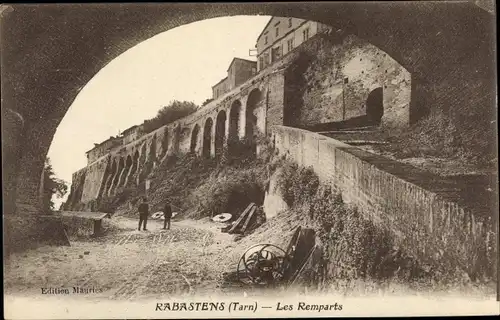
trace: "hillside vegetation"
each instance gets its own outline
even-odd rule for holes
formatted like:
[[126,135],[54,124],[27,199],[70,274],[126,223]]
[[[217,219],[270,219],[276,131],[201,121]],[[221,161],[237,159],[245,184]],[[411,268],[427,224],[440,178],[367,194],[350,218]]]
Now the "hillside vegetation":
[[[423,263],[403,248],[398,246],[391,232],[375,224],[353,206],[344,203],[341,192],[320,184],[318,176],[309,168],[302,168],[281,157],[275,156],[269,147],[264,147],[260,157],[255,157],[249,144],[243,140],[231,157],[226,151],[220,159],[208,159],[189,154],[180,157],[170,156],[150,173],[151,185],[148,196],[153,212],[161,211],[165,200],[170,200],[181,219],[185,218],[198,219],[226,212],[237,215],[251,202],[262,205],[271,174],[278,172],[277,182],[284,200],[290,209],[283,211],[241,239],[237,239],[235,255],[239,255],[249,245],[265,242],[285,247],[296,226],[314,228],[324,248],[323,261],[318,270],[320,286],[326,290],[351,290],[351,281],[359,281],[372,284],[374,291],[380,284],[391,283],[419,290],[439,290],[443,288],[467,287],[472,290],[491,283],[491,277],[496,271],[493,263],[473,274],[436,264]],[[143,194],[140,188],[124,190],[114,197],[118,214],[137,216],[137,202]],[[484,258],[492,262],[494,251]]]
[[[300,225],[315,229],[323,246],[323,265],[319,270],[320,287],[337,290],[341,289],[352,290],[349,286],[352,281],[362,280],[365,284],[387,284],[397,284],[417,290],[436,290],[459,289],[475,290],[481,287],[493,289],[496,271],[495,260],[496,252],[493,247],[481,252],[483,256],[484,268],[476,268],[471,272],[429,261],[424,262],[419,260],[398,244],[390,230],[380,225],[376,225],[354,206],[344,203],[341,192],[324,185],[320,185],[318,177],[311,168],[302,168],[288,161],[281,161],[274,166],[280,167],[278,182],[282,194],[290,209],[278,215],[275,220],[290,219],[299,221]],[[263,225],[261,228],[263,233],[267,225]]]
[[[181,217],[194,218],[200,218],[226,212],[238,214],[251,202],[262,205],[268,177],[267,166],[269,158],[268,151],[264,148],[262,157],[256,158],[248,141],[233,143],[231,156],[226,149],[222,158],[204,158],[191,153],[179,156],[175,155],[170,156],[152,170],[148,177],[151,182],[147,195],[152,212],[161,211],[166,200],[169,200]],[[106,202],[102,207],[107,207],[105,211],[110,211],[128,215],[136,215],[138,201],[145,195],[143,185],[137,187],[127,188],[120,191]]]

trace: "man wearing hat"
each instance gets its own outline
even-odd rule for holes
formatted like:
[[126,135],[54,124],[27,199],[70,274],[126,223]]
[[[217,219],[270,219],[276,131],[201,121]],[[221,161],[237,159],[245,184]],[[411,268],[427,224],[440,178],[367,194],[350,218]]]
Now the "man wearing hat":
[[[164,229],[170,229],[172,213],[172,209],[169,201],[167,200],[163,211],[165,220],[164,221],[164,225],[163,229],[166,230]],[[168,228],[167,228],[167,224],[168,224]]]
[[146,196],[145,198],[144,196],[143,201],[139,206],[138,208],[139,214],[139,223],[138,230],[140,231],[142,223],[144,223],[143,226],[143,230],[146,231],[147,231],[146,227],[149,213],[149,206]]

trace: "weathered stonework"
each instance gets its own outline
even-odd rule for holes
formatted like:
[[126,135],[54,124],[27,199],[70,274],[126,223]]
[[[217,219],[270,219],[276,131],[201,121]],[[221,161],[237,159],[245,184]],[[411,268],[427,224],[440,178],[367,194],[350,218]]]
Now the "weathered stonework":
[[97,198],[103,186],[106,170],[109,164],[109,155],[104,156],[93,163],[87,166],[86,175],[81,198],[81,202],[85,203]]
[[[138,138],[125,144],[111,149],[109,153],[91,163],[81,172],[85,172],[84,178],[79,175],[74,175],[75,186],[71,188],[71,193],[65,206],[65,210],[95,210],[100,199],[104,197],[113,195],[121,188],[128,186],[136,186],[145,180],[155,166],[159,164],[169,154],[185,154],[189,152],[212,157],[216,155],[215,139],[221,139],[226,143],[232,131],[239,138],[248,137],[252,138],[259,134],[265,134],[267,126],[271,124],[283,124],[284,79],[283,70],[277,65],[261,73],[218,99],[211,102],[194,113]],[[223,119],[218,132],[216,123],[217,119]],[[236,115],[236,120],[232,122],[228,119],[231,114]]]
[[[211,102],[194,113],[138,138],[112,150],[109,154],[89,165],[81,198],[77,201],[72,201],[73,206],[78,203],[89,208],[88,203],[116,193],[119,188],[140,184],[151,172],[153,168],[169,154],[175,153],[182,154],[193,152],[197,154],[212,157],[217,154],[216,140],[226,143],[231,136],[241,138],[268,133],[269,128],[276,125],[285,125],[301,127],[310,127],[370,116],[370,96],[379,89],[379,123],[387,129],[402,129],[410,125],[411,74],[393,59],[376,47],[352,35],[340,34],[320,34],[305,42],[287,55],[240,86]],[[311,146],[306,144],[301,152],[314,154],[315,150],[307,150]]]
[[411,74],[384,52],[376,47],[352,35],[334,35],[315,37],[298,48],[297,54],[299,63],[288,69],[286,77],[287,85],[286,95],[288,118],[287,125],[302,127],[311,127],[350,120],[361,117],[365,117],[374,113],[370,97],[371,93],[380,90],[378,106],[382,109],[374,111],[380,114],[376,122],[387,128],[406,128],[410,123]]
[[[302,166],[311,167],[319,176],[321,183],[332,185],[341,192],[344,200],[348,203],[355,205],[369,218],[377,224],[390,230],[395,236],[397,243],[423,261],[429,261],[453,268],[457,266],[472,276],[480,272],[477,268],[485,265],[486,250],[491,250],[495,240],[494,211],[482,212],[468,206],[466,201],[457,194],[456,185],[450,183],[444,178],[435,176],[411,166],[400,163],[309,131],[289,127],[275,126],[272,131],[278,153]],[[472,252],[480,253],[473,256]]]

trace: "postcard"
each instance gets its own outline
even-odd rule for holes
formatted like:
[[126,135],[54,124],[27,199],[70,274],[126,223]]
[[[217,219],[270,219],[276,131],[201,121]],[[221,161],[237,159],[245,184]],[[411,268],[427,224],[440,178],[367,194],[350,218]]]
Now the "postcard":
[[498,279],[498,172],[495,2],[479,1],[184,3],[4,4],[0,5],[1,28],[4,314],[5,319],[52,319],[287,318],[302,317],[499,315]]

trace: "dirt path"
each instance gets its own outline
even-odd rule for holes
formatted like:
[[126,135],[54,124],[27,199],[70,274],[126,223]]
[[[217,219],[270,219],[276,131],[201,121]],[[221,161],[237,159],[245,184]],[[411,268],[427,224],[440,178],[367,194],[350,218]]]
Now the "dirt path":
[[[4,263],[4,291],[6,296],[37,298],[77,298],[101,301],[105,299],[117,300],[162,299],[194,295],[200,296],[251,295],[280,296],[284,291],[255,290],[245,287],[242,293],[241,287],[224,284],[220,281],[223,272],[234,271],[239,259],[249,246],[260,243],[270,243],[285,249],[297,226],[309,227],[309,223],[306,215],[288,212],[272,218],[254,232],[235,242],[235,236],[220,232],[220,226],[206,219],[174,221],[171,230],[162,231],[162,221],[148,220],[148,232],[137,231],[137,220],[124,217],[113,217],[106,233],[103,237],[73,241],[71,247],[58,247],[44,246],[36,249],[14,254]],[[357,280],[332,288],[333,292],[348,295],[389,294],[393,295],[406,294],[413,292],[406,283],[392,282],[382,284]],[[458,292],[462,294],[483,296],[494,294],[495,285],[486,287],[470,284],[453,288],[445,288],[446,292]],[[67,295],[42,294],[42,288],[66,289],[71,293]],[[95,289],[96,292],[73,293],[73,286],[84,289]]]
[[232,236],[220,232],[217,225],[208,221],[198,221],[186,220],[172,223],[172,230],[162,230],[162,221],[148,220],[148,231],[137,231],[137,220],[122,217],[112,218],[109,232],[101,238],[73,241],[71,247],[51,247],[47,246],[12,255],[5,265],[4,283],[6,294],[27,296],[41,295],[42,288],[67,288],[73,292],[73,287],[86,288],[95,288],[97,292],[85,293],[81,296],[98,299],[105,298],[118,299],[151,298],[198,293],[212,293],[217,290],[218,280],[222,272],[229,267],[231,257],[225,255],[225,249],[232,241]]

